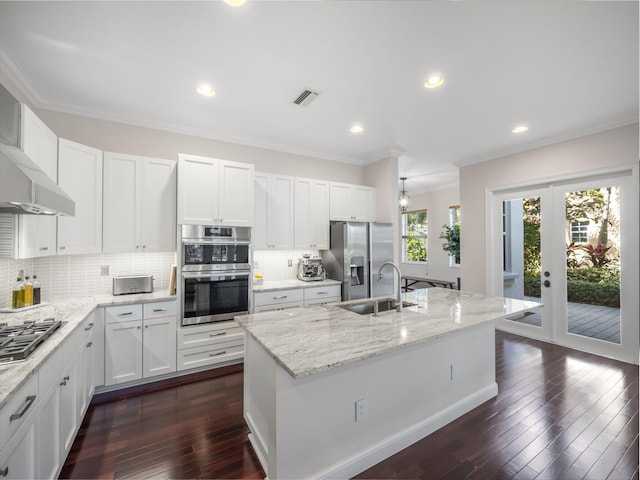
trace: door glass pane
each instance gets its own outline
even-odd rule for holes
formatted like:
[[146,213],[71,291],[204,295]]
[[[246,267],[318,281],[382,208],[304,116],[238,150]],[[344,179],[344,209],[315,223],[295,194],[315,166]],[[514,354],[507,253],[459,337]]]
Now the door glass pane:
[[[541,223],[540,210],[540,197],[528,197],[508,200],[503,202],[503,296],[540,302],[541,298],[540,274],[541,270],[541,251],[540,228]],[[542,323],[540,308],[533,312],[527,312],[523,315],[508,319],[513,321],[539,327]]]
[[569,192],[565,194],[566,234],[567,318],[567,332],[574,334],[619,344],[620,340],[620,204],[619,187],[613,186],[596,189]]

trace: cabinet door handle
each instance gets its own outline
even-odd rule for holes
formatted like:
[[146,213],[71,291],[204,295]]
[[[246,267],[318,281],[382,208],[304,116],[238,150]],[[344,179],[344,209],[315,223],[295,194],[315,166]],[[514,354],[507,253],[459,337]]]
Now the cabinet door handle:
[[216,333],[212,333],[208,336],[213,337],[221,336],[226,334],[226,332],[220,332]]
[[70,378],[69,374],[68,376],[67,374],[63,379],[64,381],[68,381]]
[[88,342],[90,343],[86,343],[88,344],[86,345],[88,348],[92,347],[92,342]]
[[321,292],[317,292],[317,295],[326,295],[330,292],[323,291]]
[[116,315],[118,316],[126,316],[131,315],[134,313],[132,312],[123,312],[125,313],[120,313]]
[[60,382],[60,386],[65,386],[67,385],[67,381],[65,378],[64,380]]
[[94,325],[94,323],[90,323],[85,329],[85,331],[88,331],[92,329]]
[[9,471],[9,467],[7,466],[6,466],[2,469],[0,469],[0,477],[5,477],[7,476]]
[[34,402],[36,398],[36,395],[30,395],[26,397],[25,402],[22,408],[19,412],[15,413],[10,416],[10,422],[16,420],[20,419],[27,412]]
[[163,308],[159,309],[153,309],[153,312],[166,312],[167,310],[166,308]]
[[287,295],[284,295],[280,296],[274,296],[273,298],[274,300],[279,299],[284,299],[288,297]]
[[43,251],[47,251],[48,249],[48,247],[40,247],[40,250]]
[[66,248],[66,246],[60,246],[59,249],[61,250],[65,250]]
[[212,357],[222,355],[227,353],[226,351],[223,351],[215,353],[210,353],[209,356]]

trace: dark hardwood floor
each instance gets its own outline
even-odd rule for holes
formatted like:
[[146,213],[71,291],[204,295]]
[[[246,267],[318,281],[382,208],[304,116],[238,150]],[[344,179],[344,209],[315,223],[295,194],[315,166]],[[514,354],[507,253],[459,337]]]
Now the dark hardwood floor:
[[[501,332],[496,332],[496,371],[499,388],[498,396],[422,440],[359,475],[357,478],[500,479],[638,479],[638,367]],[[169,384],[163,390],[115,399],[103,397],[92,403],[61,473],[62,478],[264,478],[264,473],[247,439],[248,431],[242,417],[242,371],[236,368],[225,375],[178,386]]]

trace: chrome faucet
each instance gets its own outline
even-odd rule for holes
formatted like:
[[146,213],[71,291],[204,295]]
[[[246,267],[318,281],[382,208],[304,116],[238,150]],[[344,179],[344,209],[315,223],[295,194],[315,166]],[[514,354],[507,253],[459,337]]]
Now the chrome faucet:
[[396,302],[397,304],[397,311],[402,313],[402,308],[401,287],[402,279],[400,270],[394,263],[390,262],[384,262],[380,267],[377,274],[377,280],[380,281],[382,277],[381,273],[383,269],[386,265],[390,265],[394,268],[398,275],[397,298]]

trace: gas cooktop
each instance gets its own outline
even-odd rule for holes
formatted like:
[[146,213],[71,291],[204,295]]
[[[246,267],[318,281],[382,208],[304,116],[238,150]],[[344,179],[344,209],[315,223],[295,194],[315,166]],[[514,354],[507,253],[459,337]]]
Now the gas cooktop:
[[35,323],[27,323],[19,325],[12,325],[0,324],[0,364],[25,359],[39,346],[55,332],[63,323],[51,318]]

